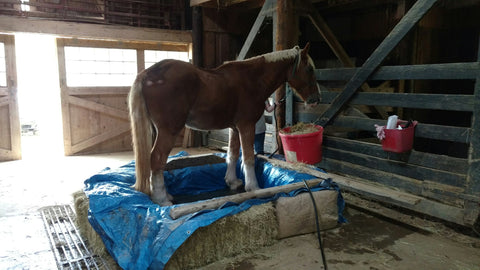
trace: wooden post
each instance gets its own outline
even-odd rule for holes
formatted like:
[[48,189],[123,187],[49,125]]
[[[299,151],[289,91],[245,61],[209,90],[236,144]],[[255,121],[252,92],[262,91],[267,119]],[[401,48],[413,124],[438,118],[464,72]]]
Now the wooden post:
[[[467,176],[467,185],[466,192],[471,195],[478,196],[480,195],[480,74],[477,74],[474,91],[474,106],[472,118],[471,131],[472,129],[468,158],[469,168]],[[473,224],[475,230],[480,230],[480,210],[478,204],[479,203],[471,202],[466,204],[467,215],[465,218],[467,223]],[[480,63],[480,35],[479,37],[477,57],[477,62]]]
[[[277,31],[275,34],[276,38],[275,45],[276,50],[281,50],[290,49],[298,44],[298,16],[295,10],[295,0],[277,0]],[[276,126],[276,130],[278,131],[285,126],[285,119],[286,109],[285,102],[275,108]],[[284,84],[276,90],[275,96],[275,100],[278,101],[289,97],[286,97],[286,88]],[[277,133],[278,149],[279,153],[283,155],[283,148],[278,133]],[[289,113],[293,112],[292,108],[289,108]]]
[[[192,37],[193,49],[192,56],[193,64],[197,67],[203,67],[203,16],[202,7],[197,6],[192,8]],[[182,146],[187,147],[197,146],[201,144],[201,136],[200,132],[191,129],[185,126],[184,136]]]

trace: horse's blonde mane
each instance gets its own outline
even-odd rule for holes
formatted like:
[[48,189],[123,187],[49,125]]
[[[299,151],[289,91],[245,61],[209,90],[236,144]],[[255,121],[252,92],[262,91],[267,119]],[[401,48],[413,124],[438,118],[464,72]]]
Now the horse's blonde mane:
[[268,62],[275,62],[287,59],[295,58],[301,51],[301,50],[298,45],[293,48],[288,50],[277,51],[250,58],[250,59],[261,58],[259,57],[264,57],[265,61]]
[[[241,60],[228,61],[224,62],[224,64],[228,64],[228,63],[249,61],[258,59],[263,57],[264,58],[266,62],[271,62],[269,63],[280,61],[282,60],[295,58],[297,56],[301,53],[301,49],[299,46],[295,46],[294,48],[286,50],[272,52],[252,57],[247,59]],[[310,56],[308,56],[308,60],[310,65],[315,68],[314,62],[313,61]],[[300,58],[297,60],[300,61]],[[297,63],[298,66],[298,61]]]

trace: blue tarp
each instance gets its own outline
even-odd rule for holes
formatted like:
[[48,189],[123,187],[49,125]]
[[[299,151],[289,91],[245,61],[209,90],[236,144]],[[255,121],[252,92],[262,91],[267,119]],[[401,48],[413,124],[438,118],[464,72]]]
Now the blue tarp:
[[[169,212],[173,206],[162,207],[152,202],[148,196],[135,190],[132,186],[135,181],[135,165],[133,161],[125,165],[115,169],[108,168],[86,180],[84,190],[90,202],[88,218],[92,226],[101,237],[108,251],[123,269],[163,269],[172,255],[198,228],[207,226],[219,219],[246,210],[252,206],[264,203],[275,199],[281,196],[293,196],[300,192],[307,190],[301,189],[285,194],[278,194],[274,197],[265,199],[252,199],[239,204],[229,203],[216,210],[208,210],[184,216],[175,220],[171,219]],[[165,173],[165,183],[168,191],[172,196],[183,195],[193,195],[220,190],[227,188],[224,179],[227,164],[221,163],[180,169]],[[256,159],[256,173],[260,188],[278,186],[315,178],[314,176],[304,174],[275,167],[261,159]],[[317,186],[311,190],[332,189],[339,190],[336,184],[327,179]],[[338,201],[340,222],[344,221],[342,214],[344,206],[343,198],[339,194]],[[244,179],[239,161],[237,165],[237,174],[240,179]],[[184,151],[174,157],[187,155]]]

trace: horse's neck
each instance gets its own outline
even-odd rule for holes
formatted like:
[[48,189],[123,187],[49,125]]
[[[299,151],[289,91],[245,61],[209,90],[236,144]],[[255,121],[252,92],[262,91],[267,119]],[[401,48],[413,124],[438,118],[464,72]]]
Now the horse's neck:
[[266,98],[270,96],[277,88],[287,81],[288,77],[288,72],[294,60],[292,59],[284,59],[276,61],[268,62],[261,58],[260,58],[242,63],[240,63],[246,65],[241,69],[245,74],[241,75],[241,79],[246,80],[252,80],[252,83],[256,84],[257,92],[259,94]]

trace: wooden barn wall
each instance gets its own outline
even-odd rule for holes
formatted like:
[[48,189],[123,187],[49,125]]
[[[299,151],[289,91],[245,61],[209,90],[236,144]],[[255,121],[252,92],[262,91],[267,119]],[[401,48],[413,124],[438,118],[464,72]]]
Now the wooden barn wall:
[[[452,8],[440,4],[434,7],[386,58],[381,67],[367,80],[371,90],[357,93],[351,100],[346,110],[338,116],[326,127],[323,149],[323,161],[316,165],[334,173],[343,174],[420,196],[435,203],[431,205],[409,205],[410,209],[460,224],[472,225],[479,214],[480,190],[480,177],[478,161],[478,123],[480,116],[478,97],[480,93],[480,63],[478,58],[480,22],[478,18],[480,6]],[[337,10],[333,14],[324,9],[325,19],[357,67],[361,66],[409,8],[400,4],[388,4],[361,9]],[[307,109],[298,101],[294,109],[294,121],[316,122],[345,84],[354,75],[355,69],[343,68],[317,32],[305,21],[302,27],[301,42],[314,41],[312,54],[317,66],[317,80],[324,87],[322,105],[314,109]],[[401,154],[385,152],[376,136],[374,124],[385,125],[386,121],[376,108],[380,108],[389,115],[396,114],[402,119],[419,120],[415,133],[413,152]]]

